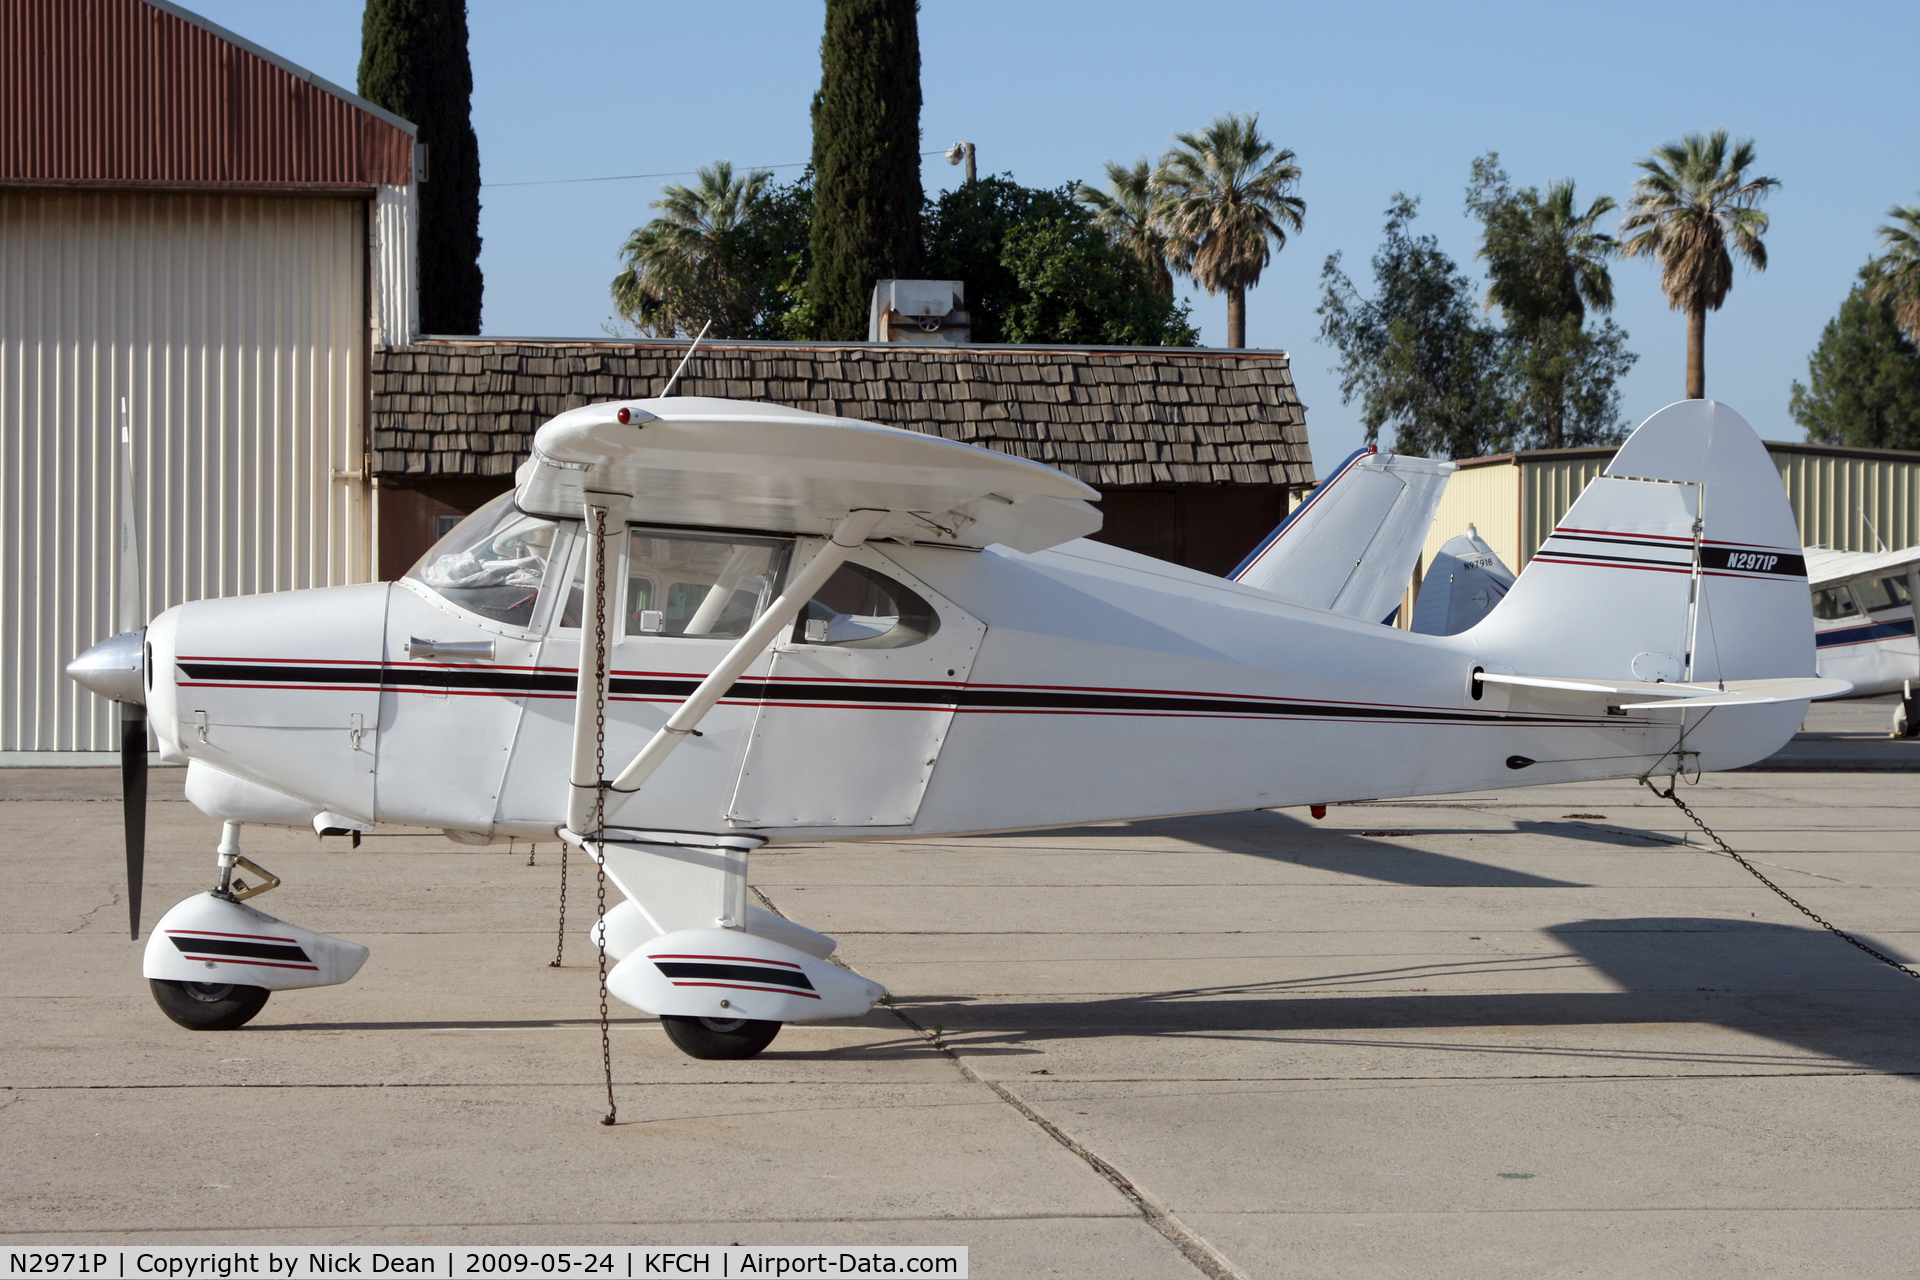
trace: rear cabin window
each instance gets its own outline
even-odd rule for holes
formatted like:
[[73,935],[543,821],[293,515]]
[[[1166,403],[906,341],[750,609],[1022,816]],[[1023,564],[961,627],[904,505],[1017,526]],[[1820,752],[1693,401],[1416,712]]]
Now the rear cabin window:
[[557,523],[518,511],[511,493],[501,495],[455,525],[408,573],[409,578],[419,581],[456,606],[492,620],[522,629],[531,625],[557,532]]
[[1812,605],[1815,618],[1821,620],[1833,620],[1858,616],[1858,609],[1849,591],[1844,587],[1816,589],[1812,594]]
[[794,643],[852,648],[898,648],[920,643],[937,632],[940,618],[930,603],[900,582],[863,565],[844,562],[815,595],[797,618],[793,638]]
[[1898,577],[1882,577],[1853,584],[1862,605],[1868,613],[1909,605],[1910,599],[1905,579]]

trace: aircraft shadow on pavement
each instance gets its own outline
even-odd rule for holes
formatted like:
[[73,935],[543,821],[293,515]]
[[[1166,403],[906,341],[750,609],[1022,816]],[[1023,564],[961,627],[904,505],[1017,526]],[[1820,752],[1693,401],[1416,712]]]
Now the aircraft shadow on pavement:
[[[1350,972],[1114,997],[1023,1001],[963,996],[926,996],[898,1001],[917,1024],[944,1023],[949,1044],[967,1053],[1031,1053],[1059,1040],[1166,1036],[1276,1039],[1494,1055],[1528,1052],[1619,1060],[1624,1052],[1599,1038],[1589,1045],[1528,1049],[1509,1034],[1495,1043],[1411,1040],[1398,1033],[1427,1030],[1707,1023],[1776,1041],[1798,1052],[1780,1054],[1652,1048],[1639,1036],[1626,1056],[1661,1061],[1799,1064],[1826,1070],[1847,1062],[1872,1070],[1920,1073],[1920,985],[1818,929],[1753,921],[1679,917],[1573,921],[1546,929],[1567,951]],[[1417,993],[1402,985],[1532,969],[1549,985],[1552,969],[1591,968],[1624,990]],[[1390,981],[1403,988],[1391,993],[1351,994],[1352,987]],[[1898,958],[1900,952],[1875,939],[1866,939]],[[1338,994],[1303,994],[1315,987]]]
[[[1438,835],[1459,836],[1511,836],[1510,828],[1435,828],[1384,827],[1394,835],[1374,837],[1316,827],[1285,814],[1264,810],[1244,813],[1136,821],[1048,833],[1098,838],[1115,834],[1178,841],[1218,851],[1292,863],[1300,866],[1408,886],[1426,887],[1571,888],[1585,885],[1399,844],[1401,838]],[[1553,828],[1550,834],[1571,835],[1579,824],[1533,824]]]

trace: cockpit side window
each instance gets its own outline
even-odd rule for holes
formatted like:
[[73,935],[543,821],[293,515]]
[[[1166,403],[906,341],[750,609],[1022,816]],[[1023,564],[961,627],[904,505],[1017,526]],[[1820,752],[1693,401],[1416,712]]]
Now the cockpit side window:
[[797,620],[792,640],[796,643],[852,648],[898,648],[920,643],[938,632],[939,614],[930,603],[903,584],[862,564],[845,562],[815,594]]
[[1905,579],[1900,577],[1884,577],[1876,579],[1864,580],[1853,584],[1853,588],[1865,612],[1872,613],[1891,608],[1907,606],[1910,602]]
[[457,524],[407,574],[458,607],[511,627],[531,627],[558,528],[553,521],[525,514],[514,507],[512,492],[496,498]]
[[1813,617],[1820,620],[1834,620],[1857,616],[1859,611],[1847,587],[1835,587],[1815,589],[1812,594]]
[[791,545],[786,539],[635,528],[629,531],[623,632],[629,637],[655,635],[721,639],[738,639],[773,599],[785,569]]

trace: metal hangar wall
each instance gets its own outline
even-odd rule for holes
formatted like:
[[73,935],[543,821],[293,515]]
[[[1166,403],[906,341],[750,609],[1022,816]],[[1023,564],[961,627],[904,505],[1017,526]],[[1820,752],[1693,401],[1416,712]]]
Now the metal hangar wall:
[[179,8],[150,0],[9,0],[0,7],[0,507],[7,515],[0,555],[0,761],[29,762],[41,753],[104,751],[116,745],[108,707],[63,677],[66,660],[114,631],[114,535],[122,400],[132,427],[148,615],[185,600],[368,580],[375,572],[366,413],[371,349],[414,334],[414,126]]

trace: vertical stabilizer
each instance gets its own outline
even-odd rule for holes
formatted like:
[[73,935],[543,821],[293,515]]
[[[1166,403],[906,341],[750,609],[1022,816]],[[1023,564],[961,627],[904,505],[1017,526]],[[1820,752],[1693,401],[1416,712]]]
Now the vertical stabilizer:
[[1454,635],[1476,626],[1506,596],[1516,577],[1471,525],[1468,533],[1454,537],[1444,544],[1423,576],[1409,630],[1419,634]]
[[1560,672],[1626,680],[1709,681],[1813,675],[1813,635],[1802,546],[1783,484],[1761,441],[1741,416],[1718,402],[1691,399],[1663,408],[1638,427],[1603,474],[1591,482],[1527,565],[1505,600],[1474,633],[1487,654],[1521,672]]

